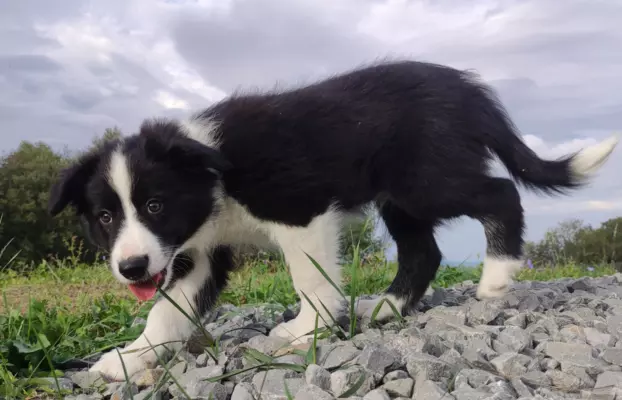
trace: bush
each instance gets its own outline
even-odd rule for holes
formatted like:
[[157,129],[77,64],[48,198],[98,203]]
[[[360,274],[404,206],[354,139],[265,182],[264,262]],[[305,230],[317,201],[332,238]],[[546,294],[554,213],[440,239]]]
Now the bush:
[[543,240],[537,243],[527,242],[525,246],[526,256],[532,260],[535,267],[577,263],[584,265],[615,264],[622,253],[622,239],[618,232],[622,227],[622,216],[605,221],[596,229],[578,219],[565,220],[555,228],[547,231]]

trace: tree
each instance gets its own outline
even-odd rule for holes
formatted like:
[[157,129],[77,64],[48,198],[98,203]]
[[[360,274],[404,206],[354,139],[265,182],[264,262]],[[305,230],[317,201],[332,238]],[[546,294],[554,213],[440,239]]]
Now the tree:
[[111,128],[107,128],[101,137],[94,137],[92,144],[89,149],[89,151],[97,148],[110,141],[119,139],[123,136],[121,131],[116,127]]
[[619,228],[622,227],[622,216],[603,222],[600,227],[595,229],[579,220],[575,219],[564,221],[555,228],[547,231],[543,240],[537,243],[529,242],[525,244],[525,254],[537,266],[561,264],[571,262],[586,264],[616,263],[622,251],[622,239],[618,233]]
[[4,254],[14,254],[19,251],[19,260],[37,260],[47,256],[50,251],[60,251],[65,247],[63,241],[69,239],[77,225],[75,219],[69,217],[65,214],[56,219],[51,218],[47,212],[48,193],[52,182],[56,179],[58,173],[66,164],[66,160],[61,155],[54,152],[48,145],[41,143],[34,144],[26,142],[22,142],[18,149],[0,161],[0,213],[3,217],[1,244],[12,240]]
[[[60,153],[54,152],[48,144],[23,142],[16,150],[0,159],[0,214],[3,220],[0,229],[0,248],[4,247],[6,243],[10,242],[3,254],[5,258],[20,252],[17,261],[24,263],[33,263],[52,256],[62,258],[72,255],[71,243],[84,246],[83,261],[94,261],[95,250],[86,240],[78,219],[70,208],[55,217],[51,217],[47,211],[50,188],[57,178],[62,168],[66,167],[73,159],[67,152]],[[106,130],[102,136],[94,138],[91,148],[99,146],[106,141],[120,137],[121,133],[117,128]],[[0,260],[0,266],[4,260]]]

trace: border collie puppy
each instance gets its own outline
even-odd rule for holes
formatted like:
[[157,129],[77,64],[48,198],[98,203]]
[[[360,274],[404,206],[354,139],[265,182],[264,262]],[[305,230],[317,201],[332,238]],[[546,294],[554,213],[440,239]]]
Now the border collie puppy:
[[[397,246],[399,270],[384,296],[405,314],[416,305],[435,276],[442,256],[435,239],[435,229],[445,220],[467,216],[482,222],[488,243],[483,275],[476,294],[480,298],[492,298],[504,295],[515,271],[521,267],[524,221],[519,193],[512,180],[489,175],[489,162],[496,153],[515,181],[546,194],[562,193],[587,183],[616,147],[616,136],[556,161],[543,160],[525,145],[495,94],[471,73],[428,63],[405,61],[375,64],[296,89],[262,94],[234,95],[185,120],[149,120],[143,123],[138,134],[105,144],[65,170],[51,190],[49,209],[54,216],[70,205],[85,222],[89,235],[96,244],[110,251],[110,271],[142,301],[154,297],[157,284],[188,313],[206,314],[225,284],[232,267],[232,245],[278,246],[285,255],[297,293],[305,293],[322,313],[320,320],[331,321],[323,309],[336,315],[343,306],[341,297],[309,260],[310,255],[334,281],[340,281],[339,238],[344,216],[368,205],[376,206]],[[178,342],[189,338],[195,326],[165,298],[153,305],[143,334],[125,349],[133,350]],[[299,316],[274,328],[269,334],[297,341],[314,330],[315,312],[301,294],[302,304]],[[130,375],[157,362],[154,349],[122,354],[127,371]],[[116,350],[105,355],[91,368],[115,379],[123,378],[123,368]],[[356,313],[368,318],[380,300],[359,301]],[[390,306],[384,304],[378,318],[391,316]]]

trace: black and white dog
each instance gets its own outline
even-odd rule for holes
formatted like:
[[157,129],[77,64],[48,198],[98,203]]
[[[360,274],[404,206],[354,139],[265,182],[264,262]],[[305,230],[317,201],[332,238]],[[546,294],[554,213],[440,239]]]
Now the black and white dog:
[[[340,280],[339,237],[344,216],[369,204],[376,206],[398,248],[399,271],[384,296],[405,313],[418,303],[438,269],[442,257],[434,237],[435,229],[445,220],[466,216],[479,220],[485,229],[487,248],[483,275],[476,294],[482,299],[504,295],[515,271],[521,267],[524,221],[519,193],[512,180],[489,176],[489,162],[495,153],[516,182],[551,195],[584,185],[618,144],[614,137],[557,161],[542,160],[522,142],[516,130],[493,91],[468,72],[428,63],[406,61],[374,64],[301,88],[264,94],[234,95],[184,121],[154,120],[144,122],[138,134],[110,143],[86,155],[64,172],[51,190],[50,211],[54,216],[70,204],[82,218],[94,243],[110,250],[110,269],[141,301],[155,296],[157,284],[188,312],[193,308],[205,315],[226,283],[232,267],[231,245],[277,246],[284,252],[296,290],[336,314],[343,306],[339,295],[307,258],[312,256],[335,282]],[[136,349],[188,339],[194,325],[165,299],[156,303],[150,313],[144,333],[126,349]],[[315,311],[304,300],[298,317],[278,326],[269,334],[294,340],[314,331]],[[124,363],[130,375],[157,362],[154,351],[124,353]],[[116,379],[123,377],[123,367],[116,351],[107,354],[92,368]],[[358,303],[357,314],[368,317],[380,300],[369,300]],[[386,304],[378,316],[385,319],[392,313]]]

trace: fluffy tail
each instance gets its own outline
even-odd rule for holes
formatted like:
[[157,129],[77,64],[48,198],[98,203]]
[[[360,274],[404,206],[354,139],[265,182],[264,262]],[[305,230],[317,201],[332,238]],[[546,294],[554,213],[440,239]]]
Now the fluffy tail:
[[485,145],[491,150],[496,153],[514,180],[531,190],[548,193],[563,193],[567,191],[587,184],[594,175],[606,161],[617,145],[619,138],[615,135],[601,142],[583,149],[576,153],[568,155],[556,160],[543,160],[522,141],[515,127],[501,104],[492,91],[484,86],[480,86],[479,94],[485,96],[479,98],[477,114],[479,119],[479,126],[483,127]]
[[544,160],[540,158],[517,137],[504,143],[504,147],[498,146],[493,148],[514,179],[528,188],[537,191],[549,193],[553,192],[562,193],[568,190],[580,187],[588,183],[595,174],[606,161],[615,148],[618,142],[618,136],[613,136],[607,139],[573,154],[565,156],[557,160]]

